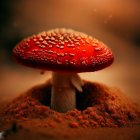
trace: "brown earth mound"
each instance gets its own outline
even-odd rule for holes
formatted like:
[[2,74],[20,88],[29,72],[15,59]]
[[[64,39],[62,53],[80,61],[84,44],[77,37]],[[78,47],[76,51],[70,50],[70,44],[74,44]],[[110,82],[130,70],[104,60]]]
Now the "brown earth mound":
[[[47,83],[34,87],[9,103],[1,110],[0,117],[2,124],[10,123],[14,121],[25,121],[35,120],[32,122],[38,122],[36,125],[40,127],[50,127],[54,128],[60,124],[65,123],[66,127],[79,128],[85,128],[90,127],[88,128],[105,127],[121,127],[128,126],[136,124],[140,124],[140,112],[137,105],[135,104],[123,94],[119,89],[111,88],[101,84],[84,81],[83,93],[76,91],[77,109],[72,110],[65,113],[59,113],[49,108],[50,103],[51,93],[51,83],[49,80]],[[34,123],[31,124],[34,125]]]

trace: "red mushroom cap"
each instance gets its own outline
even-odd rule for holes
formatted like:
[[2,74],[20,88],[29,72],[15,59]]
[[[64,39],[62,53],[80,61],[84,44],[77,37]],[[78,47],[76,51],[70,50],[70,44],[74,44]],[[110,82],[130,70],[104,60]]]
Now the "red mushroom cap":
[[94,38],[83,33],[74,31],[75,30],[67,29],[54,29],[46,32],[39,33],[38,35],[34,35],[25,39],[18,44],[17,45],[13,50],[13,54],[15,58],[18,62],[28,66],[37,68],[41,69],[57,71],[66,71],[81,72],[85,72],[96,71],[104,68],[112,64],[112,63],[114,59],[111,49],[109,49],[106,45]]

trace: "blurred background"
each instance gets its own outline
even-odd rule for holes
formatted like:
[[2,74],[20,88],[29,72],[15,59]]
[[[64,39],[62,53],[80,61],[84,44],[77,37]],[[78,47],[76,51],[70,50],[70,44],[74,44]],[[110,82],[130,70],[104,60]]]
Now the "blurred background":
[[106,85],[116,87],[120,89],[127,95],[132,98],[138,103],[140,100],[140,33],[140,0],[72,0],[11,0],[13,1],[5,0],[1,0],[0,3],[0,100],[3,101],[10,100],[27,90],[33,86],[44,82],[51,77],[51,72],[48,71],[43,75],[40,74],[40,70],[33,69],[19,65],[15,63],[12,57],[12,49],[19,41],[28,36],[34,34],[54,28],[60,27],[71,28],[78,31],[84,32],[102,41],[108,45],[113,51],[115,56],[115,60],[113,65],[103,70],[95,72],[89,73],[81,73],[80,76],[85,79],[92,81],[95,81],[106,84]]

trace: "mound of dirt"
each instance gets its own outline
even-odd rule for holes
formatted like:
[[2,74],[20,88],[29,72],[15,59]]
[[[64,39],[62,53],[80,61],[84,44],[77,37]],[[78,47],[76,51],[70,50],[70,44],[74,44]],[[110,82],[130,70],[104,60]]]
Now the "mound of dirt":
[[[9,103],[2,109],[1,108],[0,119],[3,125],[6,124],[11,123],[14,121],[26,122],[29,121],[37,122],[36,125],[40,127],[50,127],[54,128],[60,125],[65,124],[69,128],[86,128],[109,127],[118,127],[131,126],[136,124],[140,124],[140,113],[138,105],[135,104],[129,99],[119,90],[115,88],[108,87],[102,84],[89,82],[90,81],[84,81],[83,89],[83,93],[76,91],[77,109],[72,110],[65,113],[60,113],[55,111],[50,108],[51,90],[51,84],[50,80],[45,83],[41,85],[36,86],[32,88]],[[34,123],[31,124],[34,125]]]

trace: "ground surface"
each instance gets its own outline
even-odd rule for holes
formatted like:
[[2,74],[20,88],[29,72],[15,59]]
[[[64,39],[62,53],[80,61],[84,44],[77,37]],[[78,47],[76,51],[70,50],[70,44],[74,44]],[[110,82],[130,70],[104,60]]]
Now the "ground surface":
[[[63,114],[56,112],[49,107],[50,103],[51,93],[51,85],[50,81],[49,81],[41,85],[36,86],[26,92],[4,106],[2,105],[0,109],[1,111],[0,119],[1,119],[0,127],[1,131],[6,130],[6,134],[8,139],[17,139],[22,136],[22,138],[31,139],[37,138],[40,139],[76,139],[80,137],[83,139],[92,139],[94,136],[94,139],[130,139],[139,139],[140,137],[139,130],[140,132],[140,114],[138,105],[135,104],[129,99],[119,90],[114,88],[110,88],[104,85],[97,83],[93,83],[85,81],[84,80],[83,93],[79,93],[78,90],[76,94],[77,104],[77,109],[68,112]],[[16,128],[14,127],[16,122]]]
[[58,128],[49,129],[51,128],[41,128],[37,127],[29,126],[29,123],[25,123],[22,129],[19,130],[15,133],[13,132],[8,135],[6,139],[9,140],[48,140],[62,140],[66,139],[71,140],[75,140],[79,139],[84,140],[122,140],[139,140],[140,138],[140,127],[135,127],[117,128],[94,128],[96,129],[90,128],[86,128],[86,130],[83,128],[74,128],[76,129],[64,127],[60,126],[58,130]]

